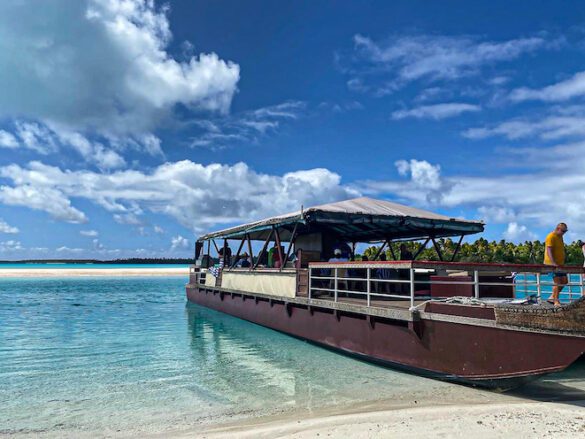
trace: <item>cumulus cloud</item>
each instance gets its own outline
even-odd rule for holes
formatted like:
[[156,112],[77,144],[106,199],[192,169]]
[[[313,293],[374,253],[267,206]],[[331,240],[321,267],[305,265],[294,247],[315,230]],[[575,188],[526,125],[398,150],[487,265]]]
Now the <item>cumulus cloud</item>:
[[91,237],[98,237],[99,235],[99,233],[97,231],[93,230],[83,230],[79,232],[82,236]]
[[[479,216],[493,222],[518,224],[512,230],[521,230],[520,224],[528,226],[551,227],[561,221],[568,222],[570,231],[569,239],[575,239],[585,235],[585,176],[582,171],[585,167],[585,142],[531,150],[530,157],[525,150],[521,156],[527,167],[519,172],[501,173],[497,175],[471,176],[461,175],[445,177],[440,174],[440,167],[427,162],[415,163],[414,169],[412,161],[398,161],[397,165],[399,173],[410,178],[408,182],[399,179],[382,181],[366,181],[357,186],[364,192],[374,194],[390,194],[407,202],[423,205],[431,205],[435,207],[476,209]],[[540,163],[540,169],[534,167],[533,163]]]
[[0,130],[0,148],[5,148],[14,149],[19,147],[19,143],[15,136],[11,133],[4,130]]
[[[84,213],[73,207],[70,201],[62,191],[49,186],[36,186],[30,183],[26,183],[21,185],[13,187],[7,186],[0,186],[0,202],[13,206],[21,206],[37,210],[46,211],[53,219],[74,223],[83,223],[87,222],[87,218]],[[0,171],[1,176],[3,171]]]
[[504,239],[515,242],[530,241],[534,241],[537,237],[534,233],[530,232],[526,226],[519,224],[515,222],[510,222],[506,230],[503,234]]
[[440,104],[429,105],[416,107],[411,109],[399,110],[393,112],[391,117],[395,120],[399,120],[411,117],[412,118],[422,119],[425,118],[439,120],[456,116],[466,112],[477,112],[481,110],[481,106],[463,103],[442,103]]
[[366,77],[371,78],[377,77],[381,84],[376,87],[375,94],[388,94],[412,81],[424,79],[428,81],[451,80],[479,73],[483,67],[496,63],[513,60],[523,55],[544,48],[558,46],[558,41],[548,41],[541,36],[500,41],[481,41],[478,37],[468,36],[414,35],[395,36],[386,40],[376,41],[366,36],[358,34],[354,36],[354,56],[350,67],[343,68],[345,72],[353,76],[347,84],[354,91],[367,91],[373,88],[366,82]]
[[172,38],[167,15],[168,7],[156,8],[153,0],[131,0],[119,1],[99,0],[38,2],[24,0],[16,2],[0,2],[0,64],[2,91],[0,98],[1,116],[24,115],[33,119],[58,123],[78,130],[89,129],[119,133],[147,133],[178,104],[193,108],[227,112],[239,79],[239,65],[221,60],[215,53],[195,56],[181,63],[169,55],[166,49]]
[[157,225],[154,225],[153,230],[154,232],[158,234],[162,234],[164,233],[164,229],[161,227]]
[[0,148],[24,148],[46,155],[67,147],[77,151],[87,163],[94,164],[101,169],[122,168],[126,163],[120,152],[126,149],[135,149],[151,155],[163,157],[160,140],[151,132],[170,120],[178,106],[197,112],[227,113],[239,82],[239,65],[223,60],[215,53],[191,55],[184,61],[175,60],[166,50],[172,38],[168,20],[169,6],[157,8],[153,0],[93,0],[38,2],[23,0],[15,2],[0,2],[0,119],[13,120],[13,129],[0,131]]
[[129,170],[104,173],[64,170],[38,162],[32,162],[26,167],[11,165],[0,168],[0,176],[12,182],[12,186],[0,186],[0,202],[42,210],[57,219],[72,222],[83,222],[87,220],[85,214],[73,206],[72,199],[86,199],[111,212],[115,220],[124,224],[137,225],[142,223],[141,216],[145,211],[168,215],[190,230],[200,231],[216,225],[255,219],[279,213],[298,210],[301,205],[308,206],[360,196],[358,191],[341,184],[341,176],[326,169],[314,169],[287,173],[281,176],[254,172],[243,162],[232,166],[216,164],[204,165],[185,160],[179,162],[162,164],[149,172]]
[[480,206],[477,210],[482,219],[487,222],[504,223],[509,222],[513,222],[516,218],[516,214],[513,209],[509,207],[495,206]]
[[190,248],[190,244],[188,239],[180,235],[177,236],[172,238],[171,241],[171,251],[183,250],[188,249]]
[[0,242],[0,252],[5,253],[10,253],[18,251],[23,249],[23,247],[19,241],[13,240],[10,240],[6,241]]
[[16,227],[11,226],[5,222],[5,221],[0,218],[0,233],[11,234],[15,234],[19,233],[19,229]]
[[576,73],[575,75],[568,79],[540,89],[532,89],[524,87],[513,90],[510,95],[510,99],[513,101],[540,100],[542,101],[555,102],[565,101],[577,97],[585,95],[585,71]]

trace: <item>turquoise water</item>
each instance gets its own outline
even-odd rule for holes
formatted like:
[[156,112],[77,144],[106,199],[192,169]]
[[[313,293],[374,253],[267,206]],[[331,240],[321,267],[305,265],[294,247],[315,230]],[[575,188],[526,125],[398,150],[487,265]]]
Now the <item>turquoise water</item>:
[[88,269],[97,268],[101,269],[110,268],[118,269],[133,268],[188,268],[189,264],[106,264],[62,263],[0,263],[0,269],[62,269],[77,268]]
[[[141,437],[147,433],[164,434],[169,431],[197,429],[211,422],[294,410],[317,410],[327,406],[382,400],[414,405],[414,400],[460,401],[464,395],[485,403],[486,392],[418,377],[371,365],[322,349],[277,332],[185,302],[184,277],[134,278],[0,279],[0,435],[35,437],[102,437],[122,434]],[[568,376],[569,385],[575,385],[574,377]],[[578,374],[585,375],[583,366]]]
[[[524,298],[527,296],[538,294],[538,288],[536,284],[536,275],[526,274],[520,274],[515,277],[514,281],[516,285],[516,289],[515,296],[518,298]],[[577,299],[582,296],[581,281],[581,275],[577,274],[569,274],[568,278],[569,284],[564,287],[559,296],[559,298],[562,303],[568,303]],[[553,286],[553,280],[552,275],[549,274],[540,276],[541,289],[540,287],[542,300],[545,300],[549,298],[552,292]]]
[[247,416],[254,411],[266,412],[298,408],[318,408],[326,405],[390,397],[398,393],[407,394],[418,387],[439,388],[449,385],[372,366],[316,347],[287,336],[220,313],[186,303],[184,289],[186,278],[163,278],[51,279],[0,279],[0,434],[89,435],[103,435],[117,432],[158,432],[181,427],[196,426],[222,417]]

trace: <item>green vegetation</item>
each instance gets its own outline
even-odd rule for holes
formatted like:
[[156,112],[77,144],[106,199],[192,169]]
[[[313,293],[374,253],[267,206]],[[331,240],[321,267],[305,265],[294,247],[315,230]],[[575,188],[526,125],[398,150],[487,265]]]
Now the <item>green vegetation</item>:
[[[528,241],[520,244],[516,244],[502,240],[498,242],[494,241],[489,242],[485,238],[481,238],[472,243],[463,243],[454,261],[469,262],[498,263],[542,264],[544,257],[544,243],[540,241]],[[566,252],[566,265],[583,265],[583,252],[576,241],[565,246]],[[453,240],[448,238],[436,240],[444,260],[450,261],[457,245]],[[430,242],[418,257],[417,260],[430,260],[434,261],[439,259],[433,246]],[[380,247],[373,246],[366,249],[363,253],[371,260],[376,254]],[[408,249],[414,254],[418,249],[421,243],[413,242],[405,242]],[[393,243],[392,247],[397,258],[399,254],[399,243]],[[387,259],[392,260],[391,250],[386,249]]]

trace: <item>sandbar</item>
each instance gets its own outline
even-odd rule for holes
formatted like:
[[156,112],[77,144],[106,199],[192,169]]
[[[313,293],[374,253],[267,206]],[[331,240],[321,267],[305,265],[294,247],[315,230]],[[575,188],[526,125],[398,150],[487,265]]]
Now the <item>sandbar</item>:
[[123,267],[119,268],[29,268],[8,268],[4,269],[0,268],[0,278],[37,278],[54,277],[118,277],[163,276],[188,276],[190,270],[186,267],[156,267],[134,268],[126,268]]

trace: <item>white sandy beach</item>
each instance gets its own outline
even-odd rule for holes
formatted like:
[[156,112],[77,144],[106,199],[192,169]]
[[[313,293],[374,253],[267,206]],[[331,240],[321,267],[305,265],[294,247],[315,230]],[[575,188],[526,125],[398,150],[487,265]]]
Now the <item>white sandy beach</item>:
[[173,267],[160,267],[128,268],[122,267],[120,268],[53,268],[49,269],[43,268],[26,268],[18,269],[14,268],[4,269],[0,269],[0,278],[8,278],[23,277],[27,278],[44,277],[90,277],[95,276],[100,277],[125,276],[123,277],[134,276],[188,276],[189,268]]
[[295,438],[299,439],[321,437],[344,438],[371,438],[394,437],[426,438],[430,437],[461,438],[502,438],[506,437],[533,438],[585,437],[585,402],[580,406],[553,403],[531,402],[500,404],[454,405],[373,411],[358,413],[334,415],[297,420],[284,420],[219,428],[191,435],[187,434],[180,437],[229,438]]

